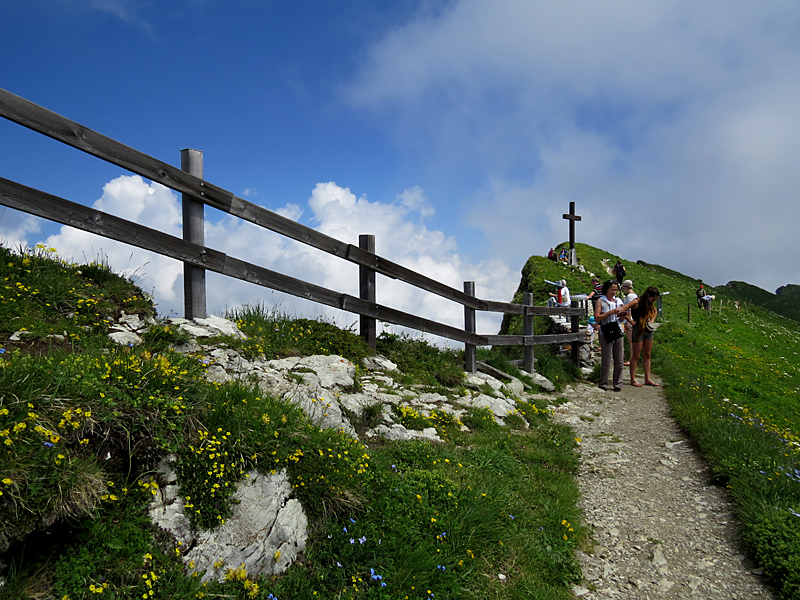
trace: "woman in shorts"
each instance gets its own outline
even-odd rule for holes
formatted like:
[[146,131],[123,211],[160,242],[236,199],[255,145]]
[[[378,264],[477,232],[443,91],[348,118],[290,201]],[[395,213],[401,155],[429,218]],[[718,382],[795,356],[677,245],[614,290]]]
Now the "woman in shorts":
[[656,302],[660,295],[659,289],[650,285],[644,294],[623,307],[625,310],[630,309],[633,322],[633,328],[631,338],[630,383],[636,387],[641,387],[642,384],[636,381],[636,371],[639,358],[641,353],[645,380],[644,385],[655,386],[659,385],[651,380],[651,356],[654,338],[654,330],[652,326],[657,315]]

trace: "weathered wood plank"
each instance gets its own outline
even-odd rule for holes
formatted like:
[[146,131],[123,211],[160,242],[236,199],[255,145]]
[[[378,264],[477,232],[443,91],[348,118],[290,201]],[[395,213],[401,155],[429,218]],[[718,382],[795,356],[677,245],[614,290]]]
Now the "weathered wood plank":
[[521,304],[508,303],[483,300],[486,306],[485,310],[489,312],[498,312],[510,314],[528,314],[536,316],[541,316],[556,315],[569,316],[576,315],[580,316],[585,314],[585,310],[580,308],[564,307],[528,306]]
[[538,345],[558,343],[566,343],[585,340],[585,335],[582,331],[578,333],[554,334],[528,336],[520,335],[485,335],[481,337],[486,340],[488,345],[496,346],[509,345]]
[[334,291],[231,257],[221,252],[192,243],[100,211],[0,178],[0,204],[25,212],[189,263],[195,266],[340,309],[461,342],[479,345],[489,345],[485,337],[430,320]]

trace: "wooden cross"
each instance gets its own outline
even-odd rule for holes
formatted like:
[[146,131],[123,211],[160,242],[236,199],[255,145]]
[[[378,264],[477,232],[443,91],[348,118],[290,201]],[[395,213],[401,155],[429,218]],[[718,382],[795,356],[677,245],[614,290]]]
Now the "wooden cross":
[[576,265],[577,261],[575,253],[575,222],[581,220],[581,216],[575,215],[575,202],[569,202],[569,214],[563,214],[563,218],[569,220],[570,249],[569,264],[572,265]]

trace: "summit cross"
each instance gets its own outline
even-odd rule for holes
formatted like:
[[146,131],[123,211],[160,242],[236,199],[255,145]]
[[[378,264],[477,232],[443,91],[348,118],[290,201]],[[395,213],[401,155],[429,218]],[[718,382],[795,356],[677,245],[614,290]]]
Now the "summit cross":
[[577,259],[575,249],[575,222],[581,220],[581,216],[575,215],[575,201],[569,203],[569,214],[563,214],[563,218],[569,220],[569,241],[570,245],[569,260],[569,265],[577,265]]

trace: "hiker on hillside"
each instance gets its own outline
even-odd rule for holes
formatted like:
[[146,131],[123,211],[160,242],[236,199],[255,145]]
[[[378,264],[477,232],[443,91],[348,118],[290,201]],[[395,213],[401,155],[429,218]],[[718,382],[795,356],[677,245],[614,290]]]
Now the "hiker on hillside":
[[559,260],[558,259],[558,256],[554,248],[551,247],[548,254],[548,259],[555,261]]
[[655,287],[649,286],[643,295],[635,299],[630,303],[622,307],[626,310],[630,310],[633,322],[630,368],[630,384],[636,387],[643,385],[636,380],[636,371],[638,360],[641,353],[645,380],[644,385],[658,386],[651,378],[651,354],[653,345],[655,329],[653,325],[658,312],[656,304],[661,292]]
[[613,268],[613,272],[616,278],[618,286],[622,284],[626,274],[626,270],[624,266],[619,259]]
[[602,294],[595,303],[595,319],[600,323],[601,375],[599,386],[602,390],[607,390],[610,367],[613,361],[613,391],[620,391],[623,383],[623,367],[624,349],[623,342],[624,334],[621,329],[618,320],[618,316],[626,311],[620,309],[623,303],[621,299],[617,297],[618,285],[615,280],[609,280],[602,286]]
[[705,308],[703,302],[703,297],[707,295],[705,291],[702,283],[699,288],[696,292],[697,301],[698,305],[698,308]]
[[[633,284],[631,280],[628,279],[623,281],[622,286],[623,301],[626,305],[630,303],[639,296],[633,291]],[[624,321],[625,336],[628,343],[629,353],[629,357],[632,348],[631,339],[633,324],[633,320],[629,311],[622,315],[620,320]],[[631,360],[629,359],[622,364],[625,366],[629,366]]]
[[710,311],[711,306],[711,302],[715,299],[715,295],[704,295],[701,300],[703,307],[705,310]]

